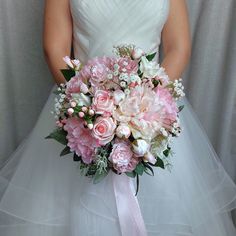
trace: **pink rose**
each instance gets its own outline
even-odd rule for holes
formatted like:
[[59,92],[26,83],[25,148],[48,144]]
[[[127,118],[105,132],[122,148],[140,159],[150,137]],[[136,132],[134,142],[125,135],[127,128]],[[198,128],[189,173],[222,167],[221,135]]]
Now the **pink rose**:
[[98,114],[107,115],[111,115],[112,112],[114,108],[114,103],[111,97],[110,92],[102,90],[97,90],[94,95],[92,107],[95,111]]
[[98,140],[97,140],[91,135],[91,131],[85,128],[83,124],[83,121],[76,118],[70,118],[66,120],[66,125],[64,126],[64,130],[68,132],[67,136],[68,144],[67,144],[70,148],[70,150],[75,152],[79,157],[80,155],[84,163],[88,164],[92,162],[96,147],[99,147]]
[[111,117],[98,117],[95,122],[94,125],[92,132],[93,136],[97,139],[99,140],[100,145],[105,145],[111,141],[114,137],[114,132],[116,128],[116,125],[114,121]]
[[131,148],[130,143],[122,140],[116,140],[116,142],[113,146],[112,151],[109,157],[109,162],[110,160],[113,164],[114,169],[117,170],[118,173],[131,172],[133,171],[138,163],[138,161],[137,157],[134,156],[132,151]]

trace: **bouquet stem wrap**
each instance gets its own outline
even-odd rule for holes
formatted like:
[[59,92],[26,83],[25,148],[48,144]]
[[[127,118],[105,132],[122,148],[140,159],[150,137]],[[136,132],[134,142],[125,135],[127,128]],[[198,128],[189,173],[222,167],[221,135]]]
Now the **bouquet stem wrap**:
[[113,185],[115,196],[118,214],[119,220],[122,236],[147,236],[147,234],[144,222],[139,205],[137,198],[133,190],[134,188],[133,184],[132,179],[125,175],[124,174],[120,175],[113,174],[112,176],[113,180]]

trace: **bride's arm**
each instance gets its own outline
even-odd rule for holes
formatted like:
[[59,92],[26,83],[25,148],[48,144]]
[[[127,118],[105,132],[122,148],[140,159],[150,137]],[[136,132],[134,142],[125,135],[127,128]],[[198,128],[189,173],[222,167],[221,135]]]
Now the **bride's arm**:
[[170,0],[170,9],[169,16],[165,25],[163,29],[162,35],[162,39],[164,54],[164,59],[161,65],[166,69],[167,73],[171,79],[175,79],[180,78],[189,60],[191,52],[191,42],[189,28],[189,23],[187,9],[186,5],[185,0]]
[[72,34],[72,22],[69,4],[69,0],[45,0],[45,7],[44,26],[43,43],[44,51],[46,60],[53,75],[54,79],[57,84],[64,83],[65,81],[64,76],[60,73],[60,69],[66,68],[66,66],[62,59],[65,56],[71,54]]

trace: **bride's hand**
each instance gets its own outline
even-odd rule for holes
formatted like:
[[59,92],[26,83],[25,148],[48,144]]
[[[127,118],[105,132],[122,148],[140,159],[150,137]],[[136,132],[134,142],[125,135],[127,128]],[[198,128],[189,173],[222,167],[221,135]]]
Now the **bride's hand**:
[[189,28],[189,23],[187,9],[186,5],[185,0],[170,0],[170,9],[169,16],[165,25],[163,29],[162,36],[163,47],[164,53],[164,59],[162,65],[166,70],[167,73],[172,80],[180,78],[189,60],[191,52],[191,42]]
[[46,0],[45,3],[44,29],[43,44],[44,48],[44,52],[46,60],[53,75],[55,81],[58,85],[65,82],[64,78],[60,71],[60,69],[66,68],[66,64],[63,60],[63,57],[71,54],[72,36],[72,21],[69,4],[69,0]]

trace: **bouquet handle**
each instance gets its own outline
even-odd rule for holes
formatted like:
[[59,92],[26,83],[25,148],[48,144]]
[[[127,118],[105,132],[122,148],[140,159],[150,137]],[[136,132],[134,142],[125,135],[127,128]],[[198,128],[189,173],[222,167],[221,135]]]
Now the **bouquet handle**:
[[133,235],[138,236],[147,236],[147,234],[144,222],[138,201],[137,197],[135,195],[134,187],[132,181],[133,180],[124,174],[119,175],[115,174],[112,175],[113,181],[113,185],[116,202],[119,220],[122,236],[129,236]]

